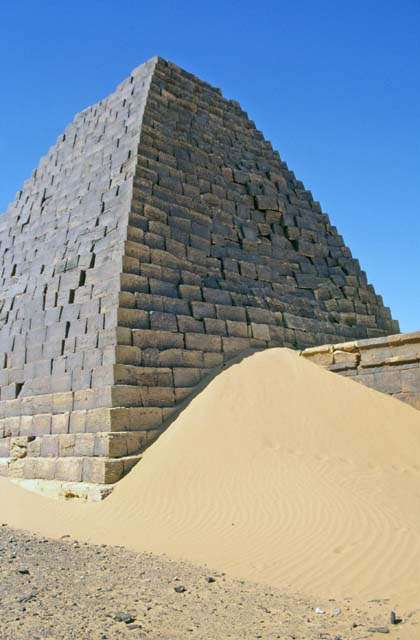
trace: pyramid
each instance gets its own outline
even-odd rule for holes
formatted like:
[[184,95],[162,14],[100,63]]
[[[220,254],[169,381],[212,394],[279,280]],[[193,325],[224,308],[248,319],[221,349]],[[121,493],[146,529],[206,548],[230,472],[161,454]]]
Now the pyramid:
[[144,449],[159,436],[188,397],[230,360],[252,350],[276,346],[302,348],[360,338],[370,338],[398,332],[398,326],[325,213],[236,102],[224,98],[220,91],[159,57],[140,65],[108,98],[78,114],[39,165],[0,220],[0,473],[15,478],[103,485],[117,482],[139,460]]

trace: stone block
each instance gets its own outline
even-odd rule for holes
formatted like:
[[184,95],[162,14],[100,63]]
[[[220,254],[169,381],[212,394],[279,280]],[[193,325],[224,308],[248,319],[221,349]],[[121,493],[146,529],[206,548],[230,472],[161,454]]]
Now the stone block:
[[250,343],[249,339],[245,338],[237,337],[223,337],[222,340],[223,347],[223,351],[226,355],[231,356],[235,354],[240,352],[245,351],[250,348]]
[[52,435],[46,436],[39,438],[40,444],[40,456],[45,457],[52,457],[57,458],[59,451],[59,436]]
[[89,411],[84,412],[84,421],[81,418],[81,422],[84,422],[84,426],[86,432],[91,433],[106,431],[110,430],[111,422],[111,409],[103,407],[102,408],[87,410]]
[[416,366],[415,368],[405,369],[397,369],[393,367],[390,367],[390,375],[395,376],[396,380],[401,380],[401,387],[392,393],[402,392],[403,393],[420,393],[420,366]]
[[227,331],[226,323],[224,320],[209,318],[204,318],[204,324],[206,333],[214,335],[227,336]]
[[252,337],[258,340],[265,341],[269,342],[270,338],[270,330],[268,325],[263,324],[259,324],[252,322],[251,325]]
[[84,433],[86,429],[86,420],[87,410],[75,410],[70,413],[69,433]]
[[245,307],[215,304],[216,312],[216,318],[223,320],[228,320],[240,322],[247,322],[247,318],[246,311]]
[[57,413],[70,412],[73,407],[73,392],[66,392],[64,393],[55,393],[52,397],[52,413]]
[[[149,313],[146,311],[138,309],[134,309],[118,308],[118,324],[122,327],[130,328],[135,329],[145,329],[149,328]],[[154,325],[152,328],[156,328]]]
[[174,368],[173,372],[175,388],[180,387],[192,387],[199,383],[202,376],[201,372],[203,371],[202,369],[188,368]]
[[65,413],[63,413],[52,415],[51,420],[51,434],[64,434],[69,432],[70,415],[69,411]]
[[201,368],[203,365],[203,352],[199,350],[171,349],[163,351],[160,355],[161,366],[168,367],[194,367]]
[[279,210],[279,205],[276,197],[271,196],[261,195],[255,195],[255,203],[256,209],[263,210],[270,210],[274,211]]
[[[28,466],[28,458],[20,458],[13,460],[9,461],[8,466],[8,476],[12,478],[21,478],[25,476],[25,467]],[[33,465],[34,473],[37,474],[36,467],[36,460],[34,460]],[[34,475],[33,477],[39,477],[39,475]]]
[[162,423],[163,419],[162,409],[158,407],[133,407],[131,408],[115,408],[110,410],[110,426],[109,430],[113,432],[124,431],[142,431],[159,428]]
[[249,338],[251,331],[249,325],[245,322],[240,322],[228,320],[226,322],[227,332],[230,337]]
[[70,482],[82,482],[82,477],[83,459],[79,458],[58,458],[56,462],[55,479]]
[[112,386],[106,386],[98,389],[86,389],[74,392],[74,399],[73,406],[74,410],[87,410],[102,407],[107,407],[111,406],[112,394]]
[[204,301],[214,304],[227,305],[231,305],[232,301],[230,293],[226,291],[219,289],[215,289],[203,287],[203,295]]
[[410,392],[406,393],[402,393],[394,394],[393,397],[402,401],[410,405],[414,408],[418,410],[420,410],[420,392]]
[[144,407],[169,407],[173,405],[175,401],[174,388],[156,387],[141,387],[141,396],[143,403]]
[[334,364],[345,364],[347,368],[355,368],[359,365],[360,355],[357,353],[351,353],[344,351],[338,350],[334,350],[333,356],[334,360]]
[[31,435],[29,434],[21,434],[21,418],[18,416],[14,416],[3,419],[3,432],[5,437],[9,436],[14,437],[21,435]]
[[48,480],[52,480],[55,478],[56,464],[56,458],[44,458],[40,457],[35,459],[35,478]]
[[29,435],[40,436],[47,435],[51,433],[51,414],[39,414],[34,416],[33,415],[32,428],[32,433]]
[[28,451],[29,437],[12,437],[8,439],[9,443],[9,455],[12,460],[20,459],[26,457]]
[[70,457],[74,456],[76,438],[76,434],[60,434],[59,437],[59,457]]
[[10,438],[1,438],[0,441],[0,458],[6,458],[9,456],[10,444]]
[[181,297],[186,300],[193,301],[202,301],[202,296],[201,289],[199,286],[184,284],[180,284],[178,288],[179,288],[179,292]]
[[94,455],[95,439],[95,434],[89,433],[78,433],[75,438],[74,449],[74,455],[77,457],[86,457]]
[[222,338],[216,335],[212,335],[192,333],[185,333],[185,345],[187,349],[195,350],[199,351],[216,352],[220,352],[222,349]]
[[168,331],[150,330],[146,331],[142,330],[133,330],[133,342],[135,346],[141,349],[151,348],[155,348],[162,350],[169,348],[183,348],[184,344],[184,338],[182,334]]
[[204,325],[202,321],[186,315],[177,315],[178,328],[180,333],[195,333],[204,334]]
[[140,389],[135,386],[121,385],[112,387],[111,393],[111,401],[110,403],[111,407],[138,407],[143,405],[142,395]]
[[308,348],[301,352],[301,355],[312,362],[326,367],[333,364],[333,350],[332,345],[327,345],[320,347]]
[[165,331],[170,331],[177,332],[178,329],[177,324],[176,316],[168,313],[163,313],[155,311],[151,311],[150,314],[150,327],[152,330]]
[[216,310],[215,305],[207,302],[191,302],[191,307],[194,318],[198,320],[202,320],[206,318],[216,318]]
[[203,352],[203,360],[204,368],[211,368],[218,367],[222,365],[224,361],[224,353],[207,352]]

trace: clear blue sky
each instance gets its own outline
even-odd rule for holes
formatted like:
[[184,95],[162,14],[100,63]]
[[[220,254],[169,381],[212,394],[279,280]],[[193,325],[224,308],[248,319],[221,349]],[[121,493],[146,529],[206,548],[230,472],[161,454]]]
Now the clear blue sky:
[[222,89],[225,96],[238,100],[295,173],[321,203],[385,301],[405,331],[420,330],[420,0],[296,0],[240,1],[216,0],[209,2],[156,0],[152,1],[75,0],[71,2],[18,1],[2,3],[0,18],[0,212],[5,207],[76,112],[108,95],[136,66],[158,53]]

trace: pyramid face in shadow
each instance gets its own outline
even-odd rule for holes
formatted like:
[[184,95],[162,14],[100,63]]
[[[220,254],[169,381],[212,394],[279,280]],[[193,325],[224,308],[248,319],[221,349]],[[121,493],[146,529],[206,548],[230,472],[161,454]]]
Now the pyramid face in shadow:
[[236,102],[223,98],[220,91],[159,57],[142,65],[106,99],[78,114],[32,175],[0,221],[0,474],[18,478],[106,484],[117,481],[140,459],[142,451],[166,428],[179,405],[231,358],[253,350],[279,345],[295,348],[398,333],[398,327],[328,217]]

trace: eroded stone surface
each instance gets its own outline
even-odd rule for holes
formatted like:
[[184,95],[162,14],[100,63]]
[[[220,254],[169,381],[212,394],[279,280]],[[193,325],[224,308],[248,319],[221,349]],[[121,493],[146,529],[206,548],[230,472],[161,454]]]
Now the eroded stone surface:
[[347,343],[325,345],[304,350],[300,353],[303,357],[330,370],[352,378],[352,379],[409,404],[415,408],[420,410],[420,332],[398,334],[369,340],[360,340]]

